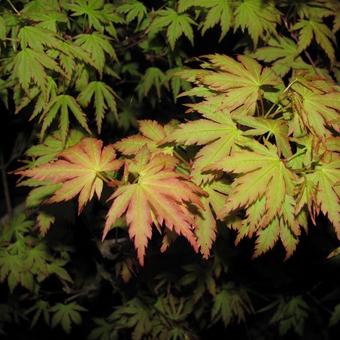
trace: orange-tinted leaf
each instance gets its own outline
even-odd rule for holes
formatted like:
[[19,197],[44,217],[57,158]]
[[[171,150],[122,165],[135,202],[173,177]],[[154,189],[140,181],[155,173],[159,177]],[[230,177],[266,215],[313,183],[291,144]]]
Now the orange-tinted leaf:
[[148,152],[144,148],[132,163],[133,173],[140,177],[131,184],[127,184],[121,187],[112,195],[113,203],[107,215],[107,218],[103,234],[104,239],[115,220],[121,216],[126,212],[126,217],[129,228],[130,239],[134,239],[135,246],[140,264],[144,264],[145,251],[148,241],[151,237],[154,218],[160,226],[164,223],[168,229],[172,230],[178,234],[186,237],[195,250],[199,250],[193,230],[195,223],[194,217],[188,208],[187,203],[192,203],[199,206],[203,206],[200,201],[199,194],[203,194],[202,190],[198,187],[179,174],[175,172],[174,167],[157,155],[152,158]]
[[54,183],[58,183],[62,184],[49,200],[50,203],[70,200],[79,194],[79,205],[78,212],[80,213],[87,202],[92,199],[95,192],[98,198],[100,198],[103,186],[103,180],[99,173],[117,170],[122,166],[122,161],[115,159],[116,155],[112,145],[103,147],[102,141],[92,138],[86,138],[77,144],[63,151],[55,162],[48,163],[35,168],[16,172],[19,174],[39,180],[50,180]]

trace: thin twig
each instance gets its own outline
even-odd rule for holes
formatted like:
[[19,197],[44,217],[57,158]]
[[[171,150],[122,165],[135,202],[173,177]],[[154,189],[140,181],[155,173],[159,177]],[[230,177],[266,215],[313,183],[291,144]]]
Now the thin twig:
[[6,206],[7,213],[9,217],[12,215],[12,208],[9,190],[6,171],[7,168],[4,162],[3,154],[4,153],[0,152],[0,160],[1,174],[3,187],[4,191],[4,195]]
[[7,0],[7,1],[11,7],[15,12],[17,15],[21,15],[21,13],[19,12],[11,1],[12,0]]

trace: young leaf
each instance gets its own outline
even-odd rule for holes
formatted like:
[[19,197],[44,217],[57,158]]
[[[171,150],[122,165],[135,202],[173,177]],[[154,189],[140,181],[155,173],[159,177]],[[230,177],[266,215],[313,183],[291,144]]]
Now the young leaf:
[[188,106],[202,114],[205,119],[200,119],[179,125],[177,129],[166,140],[171,140],[188,145],[196,144],[205,146],[197,153],[193,167],[193,171],[192,176],[200,178],[199,182],[208,180],[211,176],[204,177],[201,173],[203,168],[217,161],[230,154],[237,144],[241,142],[246,138],[242,136],[242,131],[238,129],[236,125],[231,118],[230,113],[226,110],[221,110],[225,99],[221,97],[214,97],[207,101],[204,101],[198,104],[192,104]]
[[159,99],[161,96],[161,86],[165,84],[166,76],[159,68],[155,67],[149,67],[142,78],[140,83],[139,83],[137,88],[138,92],[140,98],[146,97],[153,86],[156,90],[157,96]]
[[102,74],[105,66],[106,60],[105,54],[108,54],[113,60],[118,61],[115,51],[111,44],[106,36],[98,33],[93,33],[91,34],[82,34],[78,35],[75,41],[76,46],[80,46],[84,50],[89,53],[92,60],[98,71]]
[[231,2],[223,0],[213,0],[207,2],[209,9],[202,28],[202,35],[204,35],[207,30],[214,27],[219,23],[221,30],[221,34],[219,39],[219,43],[222,40],[229,30],[231,25],[232,15]]
[[14,65],[12,77],[17,79],[22,87],[25,91],[29,91],[29,87],[32,82],[38,85],[40,89],[44,91],[47,85],[47,74],[45,69],[52,70],[59,73],[64,74],[64,73],[57,63],[50,57],[45,54],[45,53],[28,48],[24,48],[23,50],[17,53],[14,59]]
[[47,129],[52,123],[58,114],[59,112],[60,114],[59,122],[60,134],[64,145],[67,138],[69,131],[69,112],[72,112],[73,115],[79,123],[87,132],[91,134],[91,132],[88,127],[85,113],[81,109],[79,105],[76,101],[74,97],[65,94],[56,96],[52,101],[47,107],[40,118],[40,121],[43,121],[42,127],[40,132],[41,138],[43,138]]
[[[209,62],[202,65],[205,67],[213,69],[215,71],[192,71],[194,78],[201,84],[213,90],[224,95],[223,107],[228,108],[233,115],[254,115],[256,108],[257,100],[262,96],[260,91],[269,91],[269,87],[275,90],[275,85],[280,85],[281,81],[270,68],[264,68],[252,58],[244,56],[238,56],[236,61],[230,57],[216,54],[207,56]],[[185,78],[185,70],[183,74]]]
[[292,154],[291,148],[289,143],[288,132],[288,126],[286,122],[282,120],[268,119],[260,117],[253,117],[245,116],[243,117],[236,118],[237,122],[245,126],[253,128],[244,132],[244,135],[249,136],[253,136],[262,135],[268,133],[268,137],[274,135],[277,147],[280,154],[287,158],[291,156]]
[[325,24],[320,21],[309,19],[311,20],[301,20],[293,26],[292,30],[300,30],[299,35],[299,42],[298,44],[301,51],[306,49],[310,44],[314,35],[316,41],[325,52],[329,58],[331,62],[335,62],[335,54],[333,44],[331,43],[335,43],[335,37],[331,30]]
[[[224,216],[230,212],[242,207],[247,207],[254,202],[264,196],[266,197],[266,216],[265,220],[269,223],[280,211],[286,195],[291,193],[294,187],[295,176],[285,165],[278,156],[275,148],[268,149],[262,146],[256,152],[243,150],[241,151],[236,151],[230,156],[208,167],[210,169],[219,169],[228,172],[242,174],[233,181],[231,188],[230,197],[222,212],[218,215]],[[248,186],[251,182],[251,187]]]
[[96,118],[98,133],[102,132],[101,131],[102,123],[104,117],[105,111],[110,110],[118,121],[116,102],[116,93],[108,85],[103,82],[99,81],[92,81],[84,88],[77,98],[80,104],[85,107],[88,107],[90,102],[93,97],[94,101],[95,113]]
[[239,26],[243,32],[247,29],[253,41],[255,48],[258,44],[259,38],[264,38],[266,33],[275,33],[275,29],[276,25],[280,20],[280,13],[275,7],[274,3],[270,2],[265,4],[262,0],[244,0],[237,3],[237,7],[235,13],[235,22],[234,27],[235,31]]
[[294,92],[293,108],[301,119],[304,126],[314,135],[322,139],[331,136],[331,132],[325,126],[332,128],[339,133],[339,115],[338,111],[340,106],[340,101],[339,90],[336,86],[332,86],[332,84],[325,90],[316,88],[313,82],[308,82],[305,84],[300,84],[296,83],[291,87]]
[[74,302],[72,302],[67,304],[59,303],[53,306],[50,310],[53,314],[51,321],[51,327],[53,328],[60,324],[61,326],[66,333],[71,333],[72,324],[81,325],[82,319],[80,312],[86,311],[86,309]]
[[173,50],[175,46],[176,41],[184,34],[192,44],[194,38],[192,26],[196,23],[186,14],[182,13],[178,13],[174,10],[169,8],[165,10],[161,10],[157,12],[157,16],[151,24],[149,30],[150,33],[153,34],[158,33],[163,27],[167,27],[167,38],[169,42],[171,49]]
[[136,158],[133,169],[139,174],[138,180],[131,184],[127,184],[119,187],[111,197],[113,204],[108,212],[103,235],[103,240],[115,221],[126,212],[126,218],[129,229],[130,238],[134,240],[140,264],[144,264],[145,249],[152,234],[152,225],[154,221],[161,225],[164,223],[168,229],[173,230],[178,234],[185,236],[197,252],[197,243],[192,230],[195,221],[185,202],[190,202],[199,206],[201,205],[198,194],[203,191],[177,173],[159,157],[154,157],[150,159],[149,153],[147,149],[143,149]]
[[79,143],[63,151],[59,156],[58,160],[32,169],[17,171],[17,174],[39,180],[44,180],[48,179],[57,184],[61,184],[61,186],[48,201],[48,203],[66,201],[71,199],[79,194],[79,205],[78,212],[79,214],[87,202],[92,199],[94,192],[100,198],[103,186],[103,180],[100,173],[118,170],[123,163],[115,158],[115,152],[112,146],[110,145],[104,147],[102,142],[93,138],[85,138]]
[[256,49],[255,53],[250,54],[257,59],[267,62],[272,62],[272,69],[278,74],[283,77],[288,73],[291,68],[295,68],[299,69],[308,67],[308,64],[304,63],[301,57],[299,57],[301,52],[298,47],[293,40],[286,37],[273,37],[268,41],[267,46]]
[[134,0],[128,3],[125,3],[121,5],[117,8],[118,12],[120,12],[126,14],[126,21],[129,23],[136,19],[139,26],[147,13],[147,10],[145,6],[142,2]]
[[[161,152],[162,148],[160,146],[164,140],[167,134],[166,129],[156,121],[148,120],[142,120],[138,122],[140,134],[138,134],[128,137],[122,139],[114,144],[115,148],[121,152],[125,155],[136,155],[145,145],[150,151],[155,152],[158,148]],[[171,153],[172,148],[163,148],[164,153]]]

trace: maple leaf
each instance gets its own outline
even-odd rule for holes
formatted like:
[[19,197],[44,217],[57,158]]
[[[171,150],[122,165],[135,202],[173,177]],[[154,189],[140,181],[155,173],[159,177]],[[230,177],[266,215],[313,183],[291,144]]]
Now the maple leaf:
[[[265,212],[262,222],[265,226],[278,215],[287,194],[291,194],[295,185],[295,175],[289,170],[278,156],[276,148],[268,143],[269,149],[259,144],[256,148],[256,151],[236,151],[231,155],[205,168],[208,169],[222,170],[226,172],[240,174],[232,183],[228,201],[221,212],[219,212],[219,217],[223,217],[232,211],[244,207],[248,207],[257,200],[264,196],[266,197]],[[251,187],[248,186],[251,182]]]
[[202,4],[202,1],[198,4],[202,5],[206,5],[203,7],[209,7],[209,10],[203,24],[202,31],[203,36],[207,30],[213,27],[219,23],[221,28],[221,34],[219,40],[219,42],[224,38],[231,26],[232,14],[231,3],[224,0],[213,0],[211,1],[206,1],[206,3]]
[[40,211],[37,217],[37,224],[39,228],[39,231],[40,235],[45,236],[53,223],[55,222],[55,217],[43,211]]
[[274,87],[281,84],[281,81],[271,69],[262,67],[258,62],[251,58],[246,56],[238,56],[236,61],[232,58],[227,56],[215,54],[207,56],[209,63],[202,64],[206,68],[211,68],[217,71],[209,71],[205,70],[193,72],[194,79],[213,90],[224,95],[224,106],[228,108],[233,115],[252,115],[255,113],[257,100],[262,96],[261,91],[265,92]]
[[59,66],[53,59],[41,51],[37,51],[27,47],[23,49],[17,53],[14,59],[14,64],[13,73],[10,77],[17,78],[20,84],[25,91],[29,91],[29,87],[32,81],[35,85],[36,83],[40,89],[44,91],[47,85],[47,76],[46,69],[52,70],[60,74],[64,74],[63,70]]
[[298,200],[297,211],[300,211],[304,205],[307,205],[314,223],[315,223],[315,218],[321,210],[326,217],[331,221],[335,229],[338,238],[340,239],[340,212],[339,203],[340,193],[339,189],[340,175],[340,161],[337,159],[328,163],[319,162],[314,171],[305,175],[304,179]]
[[41,28],[34,26],[24,26],[19,30],[18,36],[20,43],[21,49],[28,47],[41,52],[43,51],[45,47],[56,48],[56,49],[60,48],[59,40],[58,40],[56,35],[51,31],[44,30]]
[[126,14],[126,21],[129,23],[136,19],[137,19],[138,26],[139,25],[147,14],[147,10],[145,6],[142,2],[134,0],[128,3],[125,3],[121,5],[117,8],[118,12],[120,12]]
[[243,32],[247,29],[253,41],[255,47],[257,46],[259,38],[264,38],[266,33],[274,33],[276,25],[280,20],[280,13],[275,7],[274,3],[265,3],[261,0],[243,0],[238,3],[235,13],[235,18],[234,31],[239,27],[241,28]]
[[150,120],[142,120],[138,121],[140,133],[135,135],[124,138],[114,144],[115,148],[121,152],[125,155],[136,155],[142,148],[146,146],[150,151],[154,152],[157,150],[164,153],[168,154],[172,154],[173,147],[167,147],[169,146],[161,147],[161,146],[169,134],[171,130],[171,126],[161,126],[158,122]]
[[245,126],[253,128],[242,133],[247,136],[253,136],[262,135],[268,133],[268,137],[274,135],[276,143],[279,153],[283,155],[288,158],[292,155],[291,147],[290,147],[288,135],[288,124],[284,120],[261,118],[263,117],[252,117],[247,116],[243,117],[236,118],[237,122]]
[[105,111],[109,110],[114,113],[116,119],[118,120],[117,112],[116,101],[115,97],[117,96],[115,92],[108,85],[103,82],[99,81],[92,81],[85,87],[79,95],[78,98],[79,103],[86,108],[88,106],[92,98],[94,98],[94,103],[96,120],[97,124],[98,133],[102,132],[101,131],[102,123],[104,117]]
[[106,61],[106,57],[105,54],[108,54],[113,60],[118,61],[115,50],[110,43],[107,36],[95,32],[91,34],[82,34],[78,35],[75,41],[75,45],[79,46],[89,54],[95,66],[102,75]]
[[66,333],[71,333],[72,323],[79,325],[82,319],[80,312],[88,311],[85,308],[74,302],[68,303],[58,303],[51,308],[50,310],[53,314],[51,321],[51,327],[53,328],[58,325],[62,325],[61,326]]
[[197,252],[197,242],[193,232],[194,221],[194,217],[184,202],[189,202],[201,206],[198,194],[202,194],[202,190],[179,174],[175,172],[174,167],[170,166],[159,157],[151,157],[148,150],[145,147],[136,157],[134,162],[129,165],[129,171],[137,172],[138,178],[133,184],[128,183],[118,188],[111,197],[113,203],[108,212],[102,239],[104,239],[115,221],[126,212],[126,218],[129,229],[130,238],[134,240],[140,264],[144,264],[145,249],[152,234],[152,227],[153,221],[161,226],[164,222],[167,228],[174,231],[178,234],[185,236]]
[[[242,136],[242,131],[238,129],[236,125],[233,121],[228,110],[220,110],[224,103],[224,98],[221,96],[212,98],[208,101],[204,101],[198,104],[193,104],[188,106],[202,114],[205,119],[200,119],[179,125],[177,129],[166,139],[170,141],[173,140],[179,143],[183,143],[186,145],[198,144],[196,145],[204,145],[197,154],[194,161],[192,174],[195,178],[200,175],[203,168],[217,161],[230,154],[233,148],[239,143],[241,144],[246,138]],[[201,181],[206,180],[212,177],[206,175],[206,179],[201,175]]]
[[69,133],[64,144],[61,134],[59,130],[58,130],[47,136],[42,143],[31,146],[25,153],[27,156],[32,158],[31,162],[28,163],[29,167],[35,167],[42,164],[47,163],[52,160],[56,158],[58,154],[66,148],[70,147],[79,142],[85,137],[83,133],[78,130],[72,129]]
[[68,16],[64,13],[60,11],[59,4],[52,2],[31,1],[23,8],[22,7],[21,13],[23,14],[33,22],[37,22],[36,27],[56,33],[58,30],[58,23],[64,23],[69,24]]
[[140,98],[147,96],[151,89],[151,88],[155,88],[158,99],[161,95],[161,88],[163,85],[167,86],[165,82],[166,80],[166,76],[159,68],[155,67],[149,67],[145,72],[145,73],[137,87],[138,94]]
[[335,55],[334,48],[332,44],[336,41],[335,37],[331,30],[321,21],[313,20],[312,19],[306,20],[301,20],[292,27],[293,30],[300,30],[299,35],[299,40],[298,44],[301,51],[306,49],[310,44],[314,36],[316,41],[325,52],[329,58],[331,62],[335,62]]
[[280,36],[278,37],[273,37],[268,41],[267,46],[256,49],[255,53],[250,54],[257,59],[267,62],[272,62],[272,69],[278,74],[282,77],[288,73],[291,68],[297,68],[301,69],[304,68],[309,67],[299,56],[301,52],[295,42],[287,37]]
[[70,200],[79,194],[79,203],[78,212],[79,214],[87,202],[93,197],[94,193],[100,198],[103,186],[102,172],[106,172],[118,170],[122,166],[122,161],[115,159],[115,152],[111,144],[103,148],[103,143],[99,140],[92,138],[84,138],[81,142],[65,150],[59,154],[59,159],[54,162],[42,165],[32,169],[18,171],[15,173],[39,180],[49,180],[57,184],[61,184],[61,187],[55,191],[53,195],[48,201],[50,203]]
[[178,13],[174,10],[170,8],[166,9],[157,11],[157,16],[150,25],[149,30],[150,34],[154,34],[159,32],[162,28],[167,27],[167,38],[169,42],[171,49],[173,50],[175,46],[176,41],[184,34],[192,44],[194,38],[192,26],[196,23],[186,14],[182,13]]
[[327,126],[332,128],[339,133],[339,115],[340,99],[338,86],[331,86],[325,90],[318,88],[317,89],[311,81],[304,84],[296,83],[291,87],[294,92],[293,108],[297,113],[301,119],[304,126],[313,134],[322,139],[331,136],[331,132],[325,127]]
[[40,132],[41,138],[43,138],[47,129],[52,123],[56,117],[59,112],[60,114],[59,124],[60,130],[60,134],[64,144],[68,135],[69,127],[69,112],[72,112],[73,115],[79,123],[87,132],[91,134],[91,132],[88,127],[85,113],[81,109],[75,98],[69,95],[58,95],[50,102],[41,116],[39,121],[43,121],[42,127]]
[[121,19],[115,14],[114,7],[110,4],[106,4],[101,0],[79,0],[72,3],[66,3],[65,7],[73,12],[71,15],[74,16],[80,16],[85,17],[89,28],[93,27],[99,32],[103,33],[105,24],[109,24],[111,22],[121,22]]
[[200,198],[204,208],[200,212],[200,213],[195,216],[197,226],[195,230],[200,251],[206,260],[209,256],[211,247],[216,238],[216,221],[214,213],[216,213],[220,211],[226,203],[227,197],[226,193],[229,191],[229,185],[221,181],[214,181],[202,186],[202,188],[209,196]]

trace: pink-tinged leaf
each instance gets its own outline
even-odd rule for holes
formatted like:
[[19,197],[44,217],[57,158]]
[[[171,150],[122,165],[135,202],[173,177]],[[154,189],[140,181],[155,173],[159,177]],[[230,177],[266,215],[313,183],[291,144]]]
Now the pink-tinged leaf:
[[108,213],[103,235],[103,239],[114,222],[126,211],[126,218],[129,229],[130,238],[134,240],[140,265],[144,265],[145,250],[152,233],[152,225],[155,223],[159,230],[164,222],[167,229],[185,237],[197,252],[198,248],[197,242],[193,230],[195,227],[195,220],[187,205],[189,203],[202,206],[199,196],[205,194],[202,190],[183,176],[175,172],[173,164],[163,157],[153,157],[148,153],[147,149],[143,149],[129,165],[129,171],[133,171],[134,175],[140,176],[131,184],[127,184],[121,187],[112,195],[113,203]]
[[85,138],[75,145],[61,152],[57,160],[31,169],[19,171],[16,173],[39,180],[50,180],[54,183],[61,184],[60,188],[54,192],[53,196],[49,200],[50,203],[55,202],[67,201],[79,195],[78,201],[79,205],[78,212],[79,214],[87,202],[93,198],[94,192],[100,198],[103,186],[103,182],[100,173],[103,172],[116,171],[122,166],[123,162],[116,159],[115,151],[111,145],[103,147],[102,141],[92,138]]

